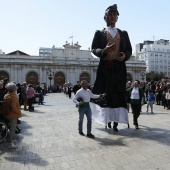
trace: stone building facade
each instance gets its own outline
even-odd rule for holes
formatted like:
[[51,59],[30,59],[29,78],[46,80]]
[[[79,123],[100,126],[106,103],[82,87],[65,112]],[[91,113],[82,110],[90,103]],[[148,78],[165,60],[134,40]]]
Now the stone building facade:
[[170,44],[169,40],[159,39],[161,40],[153,41],[148,40],[136,45],[136,54],[137,58],[141,61],[145,61],[146,65],[146,71],[149,72],[153,71],[156,72],[160,73],[164,73],[165,77],[170,77]]
[[[69,81],[73,86],[79,80],[83,80],[83,79],[87,80],[91,84],[93,84],[96,78],[96,74],[97,68],[99,61],[100,60],[92,55],[90,50],[80,50],[81,46],[78,43],[70,45],[71,44],[67,43],[62,46],[65,48],[57,48],[53,46],[51,49],[51,53],[48,55],[31,56],[23,52],[19,51],[15,51],[11,53],[7,54],[0,54],[0,80],[3,80],[4,78],[8,78],[12,81],[19,83],[26,81],[27,83],[36,84],[39,82],[44,83],[48,86],[51,85],[68,83]],[[145,62],[135,60],[135,57],[132,56],[130,60],[126,62],[128,74],[127,79],[132,81],[136,79],[141,80],[145,80],[145,71],[146,69]],[[49,74],[51,72],[51,76]]]

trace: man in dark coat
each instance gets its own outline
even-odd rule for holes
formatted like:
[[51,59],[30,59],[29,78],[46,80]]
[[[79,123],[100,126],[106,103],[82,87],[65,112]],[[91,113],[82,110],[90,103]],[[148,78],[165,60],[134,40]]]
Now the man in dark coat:
[[[119,29],[115,27],[119,14],[116,3],[115,5],[111,6],[106,9],[104,18],[106,22],[107,26],[107,27],[102,30],[97,30],[95,33],[92,44],[92,50],[93,54],[100,58],[100,60],[97,71],[96,81],[95,81],[93,89],[93,93],[97,94],[101,94],[106,93],[107,95],[108,103],[108,107],[113,108],[118,108],[122,107],[125,108],[127,107],[126,98],[126,81],[127,75],[126,66],[125,62],[129,59],[132,53],[132,49],[128,34],[126,31],[122,31]],[[114,130],[117,131],[119,130],[117,128],[118,122],[114,122]]]
[[76,85],[74,85],[73,90],[74,94],[76,94],[76,93],[80,88],[81,90],[80,80],[79,82],[78,80]]
[[68,88],[67,86],[68,90],[69,99],[71,99],[72,89],[71,85],[72,84],[68,83]]

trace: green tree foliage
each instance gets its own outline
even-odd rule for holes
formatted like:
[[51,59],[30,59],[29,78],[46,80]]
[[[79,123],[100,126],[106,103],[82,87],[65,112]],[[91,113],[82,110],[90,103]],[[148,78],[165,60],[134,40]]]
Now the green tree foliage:
[[162,73],[152,71],[146,74],[146,81],[152,81],[150,80],[158,81],[164,78],[165,77],[164,73],[160,72]]

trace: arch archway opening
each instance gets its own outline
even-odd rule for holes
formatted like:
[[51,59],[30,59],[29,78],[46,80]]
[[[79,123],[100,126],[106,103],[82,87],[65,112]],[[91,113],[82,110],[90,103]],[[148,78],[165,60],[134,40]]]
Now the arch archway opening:
[[32,71],[33,72],[29,72],[26,77],[26,80],[27,84],[37,85],[38,83],[38,74],[37,73]]
[[4,80],[5,78],[9,79],[9,74],[8,73],[4,71],[0,71],[0,80]]
[[90,76],[87,72],[83,72],[80,76],[79,80],[80,78],[80,81],[85,80],[89,83],[90,83]]
[[61,85],[65,84],[65,75],[61,72],[57,72],[54,76],[54,84],[57,85],[57,84]]

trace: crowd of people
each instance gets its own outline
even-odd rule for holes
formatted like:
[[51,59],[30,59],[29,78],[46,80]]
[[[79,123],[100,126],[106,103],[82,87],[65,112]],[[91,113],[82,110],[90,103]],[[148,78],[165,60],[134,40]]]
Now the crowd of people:
[[39,99],[38,104],[41,105],[39,104],[43,105],[43,90],[39,83],[35,86],[34,85],[34,88],[32,84],[28,84],[28,86],[26,82],[23,82],[22,86],[20,83],[10,82],[9,79],[5,78],[5,79],[0,81],[0,96],[1,110],[0,119],[6,123],[8,127],[10,133],[9,134],[9,148],[17,148],[17,143],[14,135],[20,133],[21,129],[17,126],[22,122],[18,119],[21,117],[21,109],[22,105],[24,106],[24,110],[26,111],[33,112],[34,110],[33,104],[34,96],[37,92],[39,95]]
[[[19,119],[21,116],[21,108],[23,104],[23,110],[32,112],[34,111],[33,106],[33,100],[35,93],[39,93],[40,95],[38,104],[40,105],[43,104],[43,92],[42,87],[38,83],[36,87],[31,85],[24,82],[20,85],[19,83],[11,82],[10,83],[8,79],[0,80],[0,100],[9,104],[11,108],[10,112],[5,115],[3,118],[1,113],[0,117],[10,125],[9,130],[10,128],[9,141],[9,148],[15,148],[17,147],[15,138],[15,134],[20,133],[20,130],[18,126],[21,122]],[[128,81],[126,84],[126,101],[127,105],[126,107],[129,111],[130,106],[133,114],[133,123],[136,129],[139,129],[138,123],[138,119],[140,115],[142,109],[142,105],[147,104],[147,108],[146,112],[149,112],[149,106],[152,114],[154,113],[153,104],[159,105],[168,110],[170,109],[170,80],[164,81],[159,81],[139,82],[137,79],[133,82]],[[90,86],[87,81],[83,80],[82,82],[78,81],[76,85],[72,86],[68,84],[62,88],[61,92],[66,93],[70,99],[73,92],[74,96],[73,100],[78,108],[79,114],[79,119],[78,128],[79,134],[85,136],[82,128],[83,124],[84,113],[87,117],[87,137],[93,138],[95,137],[91,132],[92,116],[92,112],[89,103],[91,98],[101,98],[106,93],[98,94],[94,94],[93,91],[94,86]],[[113,130],[117,132],[118,130],[117,128],[118,122],[114,120],[113,126]],[[108,127],[111,128],[111,122],[108,122]]]
[[[137,80],[133,81],[135,82],[128,81],[126,84],[126,101],[127,105],[126,107],[129,112],[130,107],[131,108],[133,116],[133,123],[136,129],[139,129],[138,120],[139,117],[142,111],[142,106],[147,103],[147,108],[146,112],[149,112],[149,106],[151,110],[152,115],[154,113],[153,108],[153,104],[159,105],[162,106],[168,110],[170,109],[170,80],[164,81],[157,81],[141,82]],[[101,96],[106,95],[107,97],[107,94],[94,94],[92,93],[93,89],[93,87],[88,86],[88,82],[84,80],[80,83],[78,80],[78,85],[73,86],[78,90],[74,91],[75,96],[73,97],[73,101],[76,105],[78,108],[79,116],[78,127],[78,131],[80,135],[84,136],[84,133],[82,128],[84,116],[85,114],[87,118],[87,137],[93,138],[95,137],[91,132],[92,117],[93,111],[90,107],[90,104],[91,98],[101,98]],[[113,129],[116,132],[118,132],[117,126],[118,122],[114,118]],[[111,128],[111,122],[108,122],[108,127]],[[102,110],[105,109],[99,104],[101,106]],[[120,111],[116,113],[120,114]],[[159,92],[158,94],[158,90],[159,88]],[[115,125],[116,123],[116,127],[115,129]],[[160,96],[157,95],[159,94]]]
[[[154,80],[150,81],[142,82],[140,83],[140,87],[144,92],[146,97],[146,101],[152,101],[157,105],[163,106],[164,109],[170,109],[170,78],[169,80],[157,81],[152,81]],[[130,84],[131,86],[131,82],[128,82],[127,85],[127,89]],[[150,97],[153,93],[154,97]]]
[[[140,114],[142,111],[142,105],[147,104],[147,108],[146,112],[149,112],[149,106],[151,110],[152,115],[154,113],[153,108],[153,104],[160,105],[162,105],[165,110],[165,107],[168,111],[170,108],[170,80],[164,81],[152,81],[140,82],[136,80],[133,84],[129,80],[126,85],[127,97],[127,108],[129,112],[129,109],[130,105],[132,110],[133,116],[133,124],[135,125],[136,129],[139,129],[138,124],[138,118]],[[130,95],[129,93],[130,91]]]

